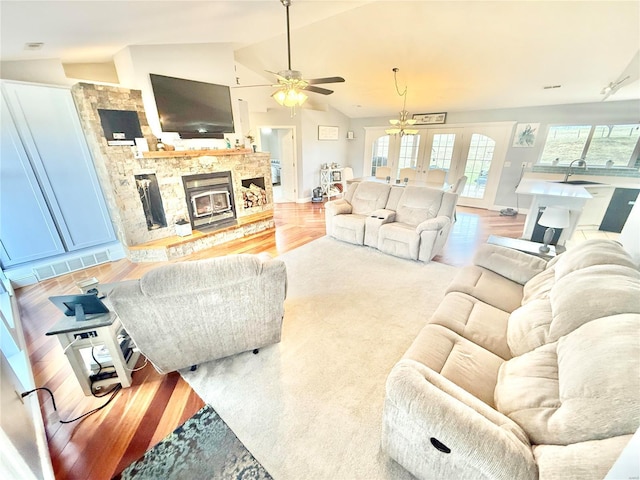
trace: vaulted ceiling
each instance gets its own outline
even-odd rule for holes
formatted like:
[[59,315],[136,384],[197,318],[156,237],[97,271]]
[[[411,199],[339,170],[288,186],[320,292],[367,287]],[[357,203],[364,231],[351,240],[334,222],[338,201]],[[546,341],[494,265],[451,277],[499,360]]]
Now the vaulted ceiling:
[[[413,112],[461,111],[603,101],[602,88],[620,78],[640,47],[640,1],[367,1],[293,0],[290,8],[292,67],[307,78],[342,76],[347,82],[326,86],[336,92],[329,96],[310,95],[313,103],[327,103],[351,117],[394,115],[403,105],[394,87],[392,67],[399,67],[398,80],[401,89],[408,85],[407,109]],[[0,1],[0,57],[2,61],[57,58],[66,63],[110,62],[114,54],[129,45],[188,43],[230,43],[234,45],[239,85],[271,84],[275,78],[265,70],[277,72],[287,67],[285,9],[279,0],[245,1]],[[635,65],[620,89],[605,101],[640,99],[640,65]],[[272,87],[243,88],[242,95],[258,110],[272,105]],[[40,50],[25,50],[27,42],[45,42]]]

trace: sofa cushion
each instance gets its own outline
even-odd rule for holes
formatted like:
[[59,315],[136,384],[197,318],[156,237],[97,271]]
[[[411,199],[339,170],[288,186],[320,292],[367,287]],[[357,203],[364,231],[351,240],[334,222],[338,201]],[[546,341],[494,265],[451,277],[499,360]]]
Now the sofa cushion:
[[494,402],[494,389],[499,369],[504,360],[452,331],[440,325],[427,324],[421,331],[403,357],[421,363],[491,406]]
[[506,360],[512,357],[506,340],[507,324],[510,314],[483,302],[469,295],[457,292],[447,294],[430,319],[428,323],[441,325],[476,344]]
[[631,257],[624,249],[621,244],[610,240],[598,239],[592,239],[580,243],[571,249],[559,256],[558,261],[554,264],[556,280],[557,280],[574,271],[586,268],[595,265],[608,264],[625,266],[631,268],[636,268]]
[[508,279],[494,272],[475,265],[471,265],[460,269],[447,289],[447,293],[455,291],[465,293],[506,312],[511,312],[521,305],[523,293],[523,286]]
[[334,238],[351,243],[359,245],[363,245],[364,243],[366,215],[350,214],[338,215],[332,218],[332,229],[331,234]]
[[357,187],[353,193],[353,197],[351,198],[352,212],[353,214],[366,215],[377,209],[381,209],[385,207],[389,195],[390,189],[390,185],[377,182],[359,182]]
[[631,439],[633,435],[624,435],[605,439],[582,442],[565,446],[561,445],[539,445],[532,448],[539,470],[539,480],[553,479],[574,480],[603,480],[625,447]]
[[396,222],[404,223],[415,227],[422,222],[426,220],[437,216],[442,202],[443,191],[438,189],[424,187],[406,186],[398,202],[396,210]]
[[534,444],[551,444],[562,445],[634,433],[640,423],[640,404],[637,399],[640,388],[640,344],[637,339],[640,332],[640,314],[623,314],[593,320],[555,342],[543,346],[506,362],[501,366],[495,392],[495,403],[498,410],[509,417],[521,426]]
[[640,313],[640,271],[625,266],[615,265],[595,265],[569,274],[559,279],[551,291],[550,298],[553,316],[549,331],[549,341],[554,341],[574,330],[585,323],[597,318],[624,313]]
[[378,229],[378,235],[377,246],[380,251],[391,255],[403,258],[418,260],[419,253],[420,237],[416,232],[415,226],[410,225],[403,223],[395,222],[384,224]]
[[551,302],[548,296],[532,300],[512,312],[508,320],[507,335],[507,342],[512,356],[519,356],[549,342],[549,330],[552,318]]
[[548,268],[537,274],[526,283],[524,285],[522,303],[524,305],[535,299],[547,298],[549,293],[555,282],[555,268],[549,265]]
[[640,313],[640,272],[634,268],[617,265],[594,265],[569,273],[555,282],[547,294],[539,291],[538,298],[529,301],[513,312],[509,320],[507,337],[510,350],[515,357],[544,344],[553,342],[593,319],[624,313]]

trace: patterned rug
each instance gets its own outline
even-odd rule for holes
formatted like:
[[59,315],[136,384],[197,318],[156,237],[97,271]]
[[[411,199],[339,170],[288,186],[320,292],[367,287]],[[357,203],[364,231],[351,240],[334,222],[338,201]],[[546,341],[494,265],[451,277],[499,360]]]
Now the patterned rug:
[[243,445],[210,405],[207,405],[150,450],[139,460],[130,465],[116,478],[142,480],[172,479],[209,480],[272,480],[271,476]]

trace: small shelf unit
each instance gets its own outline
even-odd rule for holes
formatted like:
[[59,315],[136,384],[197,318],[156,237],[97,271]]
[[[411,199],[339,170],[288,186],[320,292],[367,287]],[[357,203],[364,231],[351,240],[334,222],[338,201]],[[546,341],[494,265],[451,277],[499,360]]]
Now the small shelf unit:
[[344,191],[343,168],[327,168],[320,170],[320,184],[323,195],[327,197],[328,200],[335,196],[341,195]]

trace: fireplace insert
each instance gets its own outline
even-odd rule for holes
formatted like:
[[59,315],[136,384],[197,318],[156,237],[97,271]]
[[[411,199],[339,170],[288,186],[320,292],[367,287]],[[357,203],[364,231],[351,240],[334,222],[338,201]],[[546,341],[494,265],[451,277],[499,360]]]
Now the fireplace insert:
[[191,222],[193,229],[202,230],[213,230],[236,223],[236,216],[233,192],[233,187],[231,181],[231,172],[215,172],[206,174],[192,175],[182,177]]

